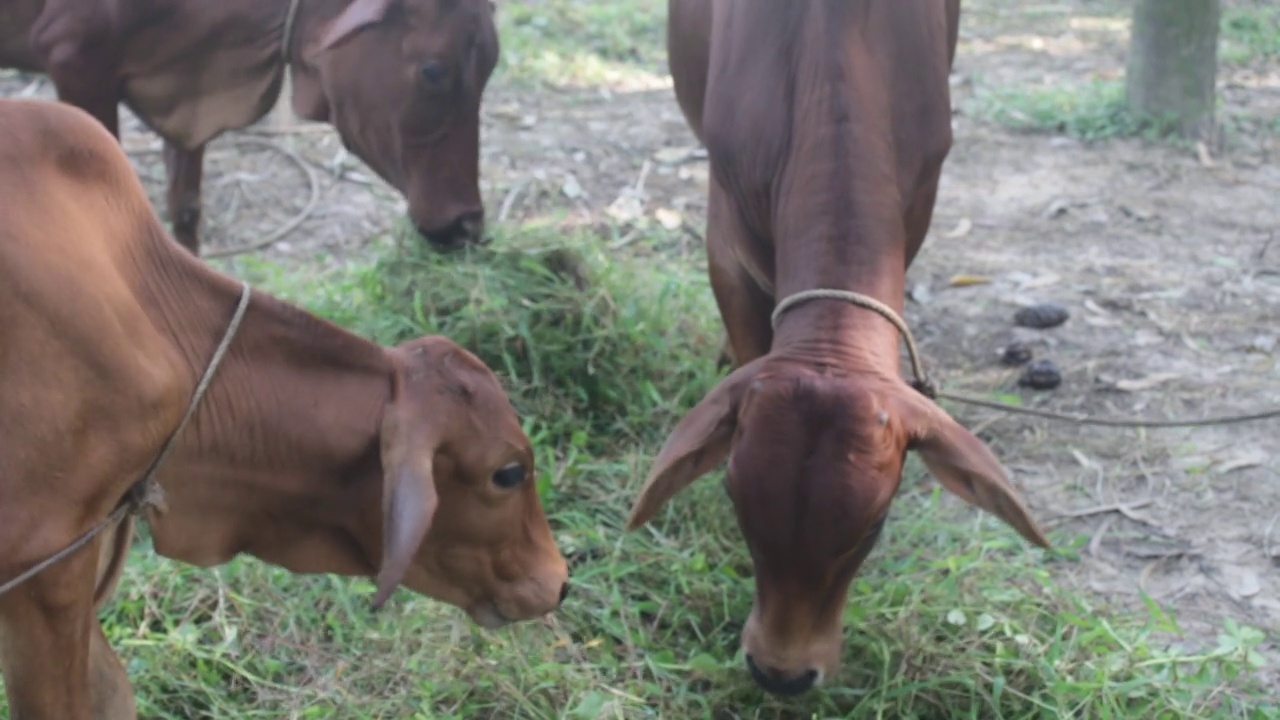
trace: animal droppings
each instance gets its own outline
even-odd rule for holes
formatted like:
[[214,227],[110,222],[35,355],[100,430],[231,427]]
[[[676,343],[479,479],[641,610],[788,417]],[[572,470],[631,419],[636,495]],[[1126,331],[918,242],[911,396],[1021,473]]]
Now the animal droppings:
[[1030,361],[1033,357],[1033,351],[1026,343],[1015,341],[1004,347],[1001,353],[999,362],[1003,365],[1013,367],[1022,365]]
[[1028,364],[1024,370],[1018,381],[1019,385],[1037,390],[1048,390],[1058,387],[1062,380],[1062,374],[1055,362],[1049,359],[1039,359]]
[[1051,302],[1046,302],[1022,308],[1016,312],[1014,318],[1015,324],[1020,326],[1041,329],[1054,327],[1063,324],[1069,317],[1069,312],[1066,307],[1060,304]]

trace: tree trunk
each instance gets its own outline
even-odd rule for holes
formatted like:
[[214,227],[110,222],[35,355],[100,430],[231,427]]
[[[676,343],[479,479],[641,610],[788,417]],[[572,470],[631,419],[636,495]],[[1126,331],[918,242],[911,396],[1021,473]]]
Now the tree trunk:
[[1167,120],[1185,137],[1211,140],[1215,130],[1215,88],[1220,10],[1220,0],[1136,0],[1127,66],[1126,94],[1130,110],[1137,114]]

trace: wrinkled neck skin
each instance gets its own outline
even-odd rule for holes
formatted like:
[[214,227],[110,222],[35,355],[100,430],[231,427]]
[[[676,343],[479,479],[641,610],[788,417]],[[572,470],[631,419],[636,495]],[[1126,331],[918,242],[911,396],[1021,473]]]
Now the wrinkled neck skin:
[[[156,477],[165,491],[168,512],[149,514],[155,546],[159,554],[198,565],[219,564],[243,551],[292,571],[368,575],[375,573],[380,550],[381,472],[378,441],[381,418],[390,393],[390,368],[383,348],[255,291],[238,332],[196,412]],[[232,318],[242,288],[234,280],[216,273],[158,236],[140,255],[139,292],[157,328],[171,341],[175,363],[186,379],[189,398]]]

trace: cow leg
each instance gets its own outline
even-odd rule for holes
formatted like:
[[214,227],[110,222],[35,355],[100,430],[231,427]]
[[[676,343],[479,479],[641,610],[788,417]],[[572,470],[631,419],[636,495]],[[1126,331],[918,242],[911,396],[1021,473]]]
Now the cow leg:
[[676,98],[688,124],[697,137],[702,141],[702,117],[708,76],[713,13],[712,0],[669,0],[667,34],[668,65],[672,75]]
[[166,139],[164,147],[164,154],[168,179],[167,208],[175,239],[195,255],[199,256],[199,245],[198,232],[202,209],[201,192],[202,168],[205,146],[201,145],[191,150],[182,149]]
[[[742,265],[734,248],[749,248],[756,244],[755,239],[742,223],[728,196],[713,178],[709,198],[707,232],[708,264],[711,285],[728,337],[728,347],[732,352],[730,360],[736,368],[768,353],[772,342],[771,315],[774,300],[762,290]],[[722,347],[720,363],[724,364],[726,352]]]
[[90,684],[90,654],[94,629],[93,600],[98,549],[92,545],[51,567],[0,599],[0,662],[13,720],[94,720]]
[[[120,660],[110,647],[99,623],[95,622],[91,636],[89,660],[91,700],[94,720],[135,720],[137,714],[132,689]],[[135,523],[133,515],[128,515],[117,524],[102,534],[99,543],[98,571],[93,600],[93,609],[95,613],[106,603],[116,588],[130,549]]]
[[89,664],[92,716],[93,720],[136,720],[137,714],[132,688],[119,658],[111,648],[99,623],[94,620],[90,640]]

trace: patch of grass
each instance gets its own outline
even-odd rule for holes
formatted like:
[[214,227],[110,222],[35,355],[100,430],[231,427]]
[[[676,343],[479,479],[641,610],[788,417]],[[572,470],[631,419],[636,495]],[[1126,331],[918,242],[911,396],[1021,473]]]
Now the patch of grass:
[[1062,133],[1087,141],[1141,135],[1151,138],[1167,136],[1176,127],[1170,119],[1137,116],[1126,107],[1123,81],[1095,80],[1087,83],[1069,85],[987,89],[976,94],[973,103],[976,116],[1020,131]]
[[492,245],[449,256],[427,250],[408,232],[388,253],[371,264],[339,275],[280,287],[282,295],[386,345],[424,334],[444,334],[470,349],[502,376],[518,410],[528,419],[531,437],[543,444],[599,453],[625,443],[652,442],[711,387],[716,380],[715,361],[722,335],[703,266],[654,265],[643,258],[621,263],[610,258],[599,238],[582,232],[562,233],[552,220],[525,225],[519,233],[500,233]]
[[510,0],[499,5],[498,19],[502,48],[501,73],[518,81],[537,81],[560,85],[575,85],[652,83],[666,72],[665,39],[666,0],[619,0],[611,3],[594,0]]
[[1145,618],[1115,612],[1067,589],[1053,578],[1085,540],[1059,536],[1056,555],[1027,550],[1012,531],[941,493],[913,457],[882,539],[850,593],[843,669],[826,690],[787,702],[756,690],[744,669],[737,636],[752,602],[751,565],[716,473],[693,485],[641,532],[622,534],[631,498],[668,428],[715,382],[720,330],[702,268],[655,257],[609,256],[591,234],[544,224],[504,230],[490,248],[440,256],[406,240],[369,263],[304,280],[259,261],[237,261],[235,268],[258,284],[383,343],[440,330],[478,352],[502,374],[537,443],[541,487],[558,541],[572,566],[572,593],[554,619],[488,633],[471,626],[461,612],[400,590],[382,614],[370,614],[371,581],[294,575],[245,558],[209,571],[157,558],[144,531],[103,621],[137,689],[141,714],[149,718],[668,718],[1259,718],[1280,716],[1273,700],[1249,679],[1263,638],[1257,630],[1227,624],[1216,647],[1175,645],[1177,622],[1153,603]]
[[1280,7],[1245,7],[1223,8],[1220,29],[1220,59],[1227,64],[1243,64],[1260,59],[1275,60],[1280,58]]

